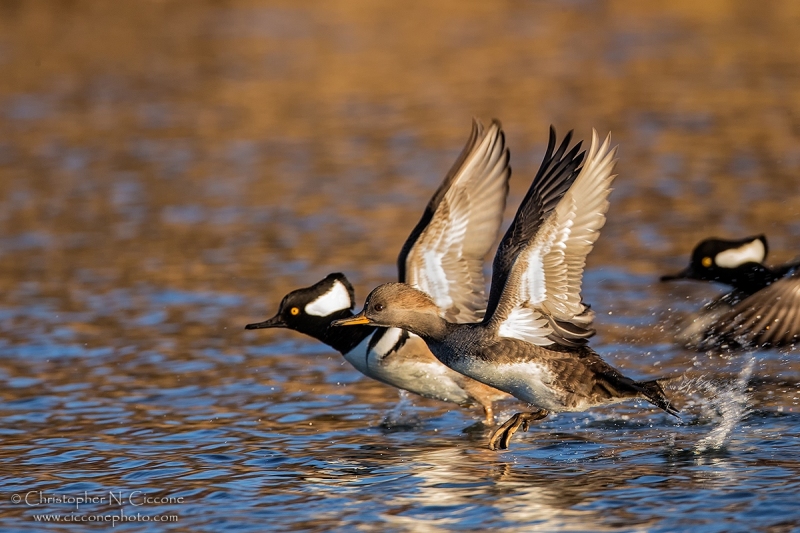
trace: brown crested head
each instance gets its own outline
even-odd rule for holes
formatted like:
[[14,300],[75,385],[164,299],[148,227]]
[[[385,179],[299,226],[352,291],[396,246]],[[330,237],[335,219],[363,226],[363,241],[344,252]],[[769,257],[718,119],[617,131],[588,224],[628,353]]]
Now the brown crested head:
[[374,289],[367,298],[363,310],[360,314],[367,318],[372,325],[388,327],[399,327],[416,333],[421,334],[433,324],[444,320],[440,316],[440,310],[430,296],[404,283],[387,283]]
[[429,295],[412,287],[408,284],[395,282],[381,285],[374,289],[367,297],[364,308],[364,314],[369,318],[374,321],[388,312],[410,311],[421,312],[431,312],[438,315],[439,309]]

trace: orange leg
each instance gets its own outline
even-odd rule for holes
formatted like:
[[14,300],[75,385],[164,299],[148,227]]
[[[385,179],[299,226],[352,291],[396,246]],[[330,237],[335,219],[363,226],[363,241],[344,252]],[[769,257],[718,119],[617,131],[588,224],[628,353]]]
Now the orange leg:
[[525,413],[518,413],[513,416],[494,431],[490,438],[489,445],[489,449],[493,450],[502,449],[507,449],[511,439],[521,425],[523,431],[528,431],[530,422],[540,420],[544,418],[549,414],[547,410],[540,409],[536,411]]
[[493,406],[491,402],[487,404],[483,405],[485,417],[484,423],[489,427],[493,426],[495,422],[494,417],[493,410]]

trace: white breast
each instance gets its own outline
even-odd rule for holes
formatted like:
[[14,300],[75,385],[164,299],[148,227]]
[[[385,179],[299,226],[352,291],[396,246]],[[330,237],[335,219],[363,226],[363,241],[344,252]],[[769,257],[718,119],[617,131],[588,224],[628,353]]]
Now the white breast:
[[361,373],[371,377],[367,360],[367,352],[369,343],[371,339],[371,335],[365,338],[362,342],[348,352],[343,354],[344,358],[356,368]]
[[388,328],[379,341],[373,347],[369,355],[370,359],[376,358],[375,359],[379,360],[386,356],[395,346],[400,339],[403,333],[402,329],[396,328]]
[[366,338],[349,352],[343,354],[346,360],[362,373],[370,377],[393,384],[382,376],[381,365],[381,360],[393,349],[403,333],[402,329],[396,328],[388,328],[379,341],[370,349],[369,345],[374,335],[381,332],[379,330]]
[[392,349],[402,333],[401,329],[391,328],[368,353],[368,348],[371,336],[367,338],[352,350],[344,355],[345,359],[364,375],[390,385],[431,398],[460,404],[468,401],[469,397],[454,378],[458,375],[441,364],[431,355],[429,361],[421,360],[417,357],[404,357],[402,350],[426,350],[424,343],[420,338],[412,334],[399,353],[383,359]]

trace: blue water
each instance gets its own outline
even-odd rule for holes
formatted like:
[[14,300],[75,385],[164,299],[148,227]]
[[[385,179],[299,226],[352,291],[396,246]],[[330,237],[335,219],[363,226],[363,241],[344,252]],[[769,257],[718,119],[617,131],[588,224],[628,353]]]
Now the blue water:
[[[60,330],[61,317],[42,308],[7,309],[3,324],[35,322],[43,329],[35,341],[7,343],[3,350],[2,454],[3,521],[6,531],[43,530],[35,516],[73,513],[91,517],[124,513],[178,517],[177,527],[193,530],[323,530],[379,527],[389,531],[457,529],[667,531],[694,529],[728,531],[794,527],[799,462],[793,458],[800,436],[797,377],[787,370],[770,376],[770,361],[787,362],[785,356],[768,352],[723,359],[644,342],[633,349],[600,340],[594,345],[608,360],[635,376],[686,374],[667,389],[683,411],[680,422],[645,405],[624,404],[583,413],[554,415],[515,437],[510,450],[496,453],[486,449],[487,431],[468,430],[481,413],[408,397],[401,414],[407,424],[396,430],[381,426],[400,398],[394,391],[360,376],[338,354],[297,335],[223,330],[222,338],[186,338],[180,331],[189,325],[136,320],[122,326],[122,339],[106,348],[88,346]],[[177,308],[214,318],[254,304],[249,297],[199,292],[139,290],[134,313],[160,308],[170,317]],[[37,501],[43,496],[103,496],[112,491],[138,503],[139,493],[182,500],[172,504],[83,504],[77,510],[64,503],[8,504],[15,494]],[[91,322],[101,311],[116,317],[131,309],[132,295],[116,294],[81,319]],[[615,293],[616,302],[637,299],[637,276],[631,275],[632,289]],[[161,530],[163,524],[133,522],[115,526],[132,530]],[[607,328],[630,328],[625,319],[601,318]],[[513,413],[515,405],[507,404],[498,419]]]

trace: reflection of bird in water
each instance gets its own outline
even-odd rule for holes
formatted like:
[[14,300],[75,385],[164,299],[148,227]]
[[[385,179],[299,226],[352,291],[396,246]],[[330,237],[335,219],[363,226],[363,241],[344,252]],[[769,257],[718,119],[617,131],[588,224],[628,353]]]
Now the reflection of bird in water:
[[[380,502],[394,511],[380,515],[395,529],[427,533],[474,529],[474,521],[487,512],[491,517],[483,516],[482,524],[511,524],[514,531],[619,531],[618,525],[603,525],[621,519],[612,509],[594,504],[610,491],[629,489],[632,481],[643,476],[664,475],[661,466],[632,464],[625,468],[603,467],[591,462],[592,468],[582,469],[573,463],[566,465],[562,461],[550,462],[537,459],[535,467],[506,462],[485,450],[447,446],[433,449],[416,447],[403,462],[413,483],[408,490],[397,489],[388,492]],[[596,443],[576,439],[570,444],[578,447],[585,443],[597,450]],[[402,450],[391,450],[392,456],[403,457]],[[362,475],[358,483],[365,483]],[[639,523],[641,530],[647,529]],[[337,480],[341,485],[341,476]]]
[[763,347],[793,345],[800,335],[800,260],[774,267],[764,265],[768,250],[767,239],[762,235],[739,240],[707,239],[699,243],[692,253],[689,266],[677,274],[662,276],[661,281],[686,279],[717,282],[730,286],[733,290],[705,305],[700,311],[681,323],[676,338],[679,343],[696,349]]
[[[448,318],[457,322],[480,321],[485,303],[483,266],[485,257],[497,237],[504,212],[510,174],[509,155],[500,123],[495,120],[485,132],[480,122],[474,121],[471,135],[461,154],[430,201],[421,218],[403,246],[398,258],[399,280],[428,292],[445,311]],[[485,423],[494,425],[493,401],[509,398],[507,394],[451,370],[437,360],[418,336],[397,328],[384,329],[365,326],[345,330],[328,327],[333,320],[352,316],[355,303],[353,287],[343,274],[335,273],[311,286],[293,291],[284,297],[275,316],[263,322],[247,325],[246,329],[271,328],[287,328],[312,336],[339,351],[360,373],[385,383],[430,398],[465,405],[480,404],[485,412]]]
[[333,325],[373,325],[404,328],[422,337],[439,360],[455,370],[511,394],[535,407],[536,411],[516,414],[495,431],[490,440],[490,448],[506,448],[517,428],[527,429],[529,422],[543,418],[550,412],[581,411],[592,407],[641,397],[672,414],[677,414],[656,381],[637,382],[622,375],[585,344],[593,332],[590,326],[593,314],[582,302],[580,292],[585,261],[605,221],[616,150],[609,150],[609,138],[600,146],[595,131],[586,163],[581,167],[584,154],[577,155],[580,144],[567,153],[569,134],[554,156],[555,135],[552,130],[547,154],[495,256],[490,294],[485,315],[481,323],[456,324],[442,317],[436,302],[423,292],[403,283],[384,284],[371,292],[361,313],[354,317],[335,321]]

